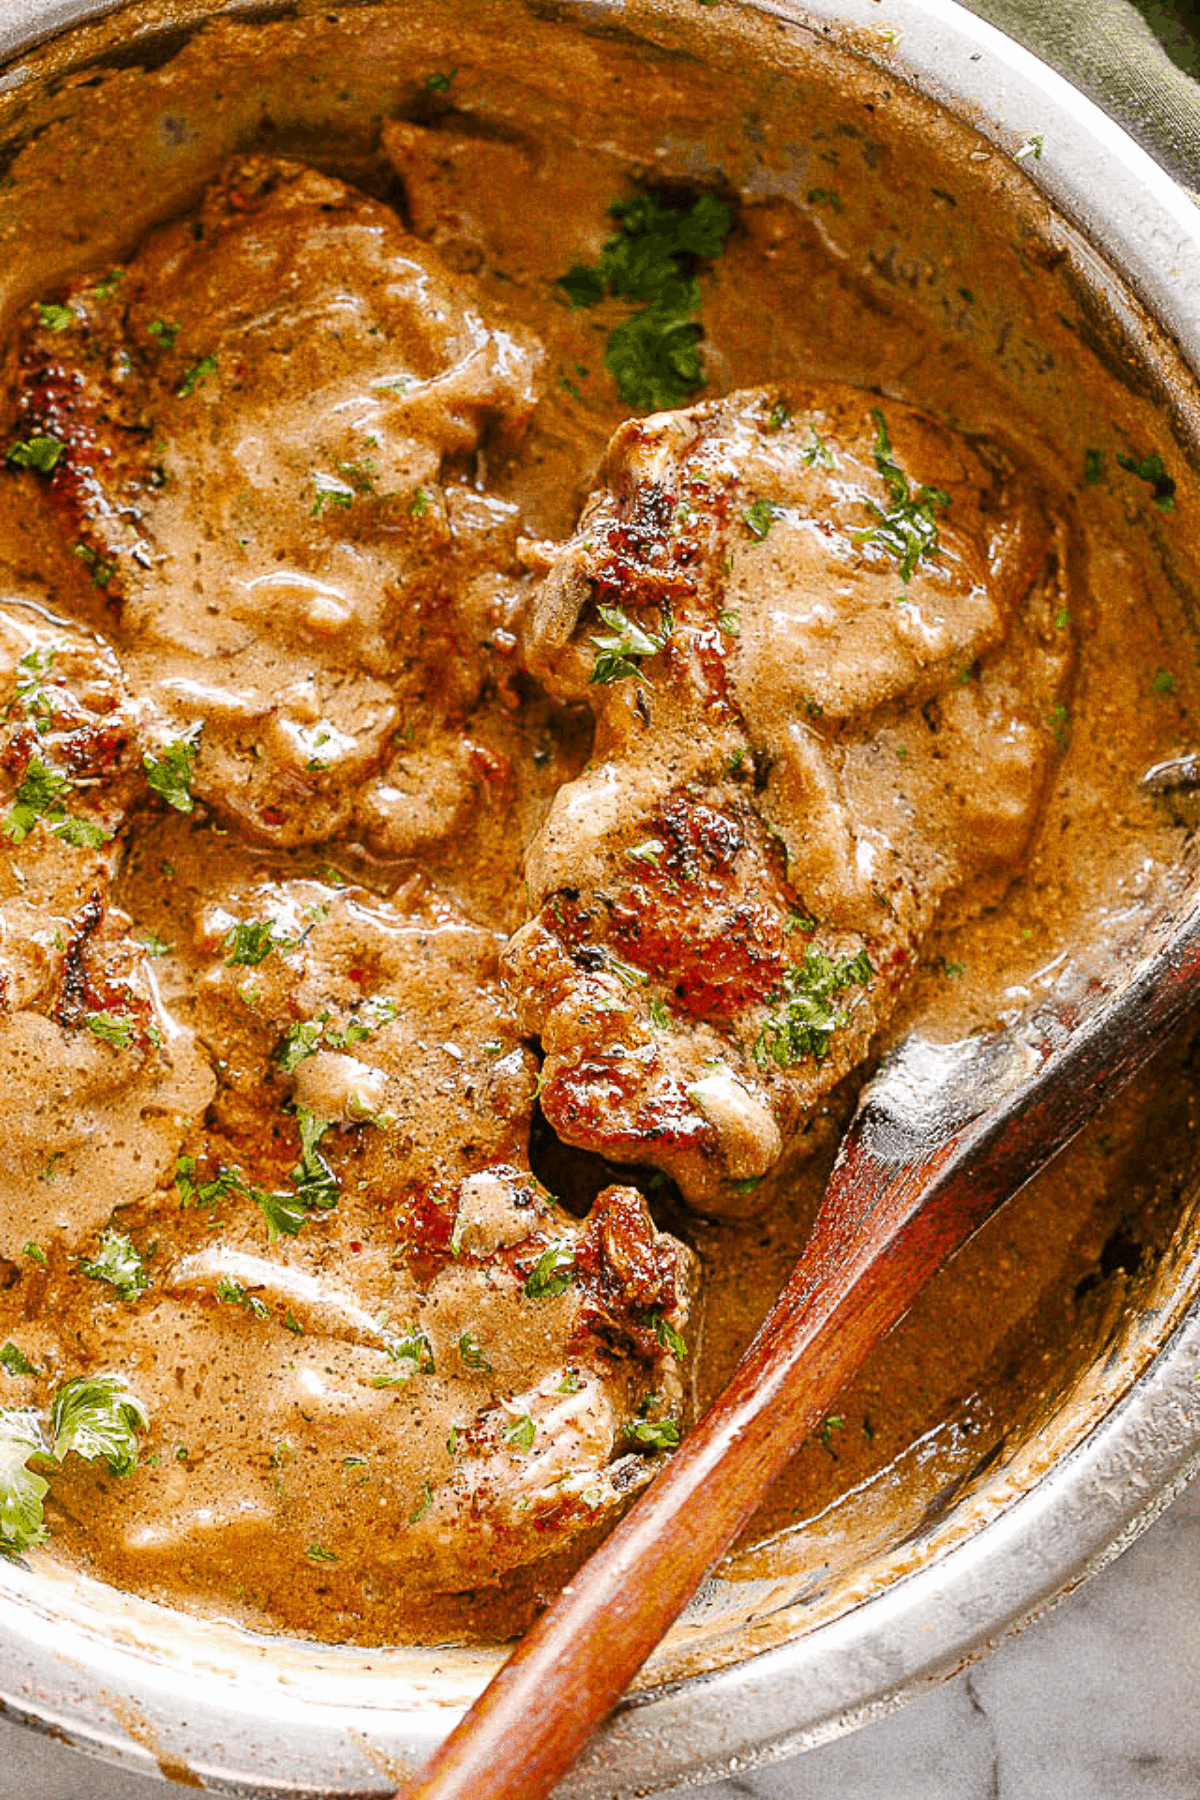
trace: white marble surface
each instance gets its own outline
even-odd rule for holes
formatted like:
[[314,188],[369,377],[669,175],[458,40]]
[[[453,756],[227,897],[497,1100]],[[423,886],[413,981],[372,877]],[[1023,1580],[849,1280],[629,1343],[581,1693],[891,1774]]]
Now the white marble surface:
[[[1200,1781],[1200,1487],[1198,1482],[1122,1559],[1018,1639],[899,1713],[814,1752],[701,1789],[707,1800],[752,1796],[760,1800],[1198,1800]],[[157,1800],[187,1791],[122,1773],[0,1720],[0,1800]]]

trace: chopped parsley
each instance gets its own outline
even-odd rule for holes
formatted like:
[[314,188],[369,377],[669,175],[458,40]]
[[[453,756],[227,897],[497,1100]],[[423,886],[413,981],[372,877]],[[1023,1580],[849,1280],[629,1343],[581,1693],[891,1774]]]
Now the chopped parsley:
[[74,847],[96,848],[110,840],[111,835],[90,821],[67,813],[61,797],[71,789],[68,777],[35,756],[30,759],[12,805],[0,824],[5,834],[15,843],[22,843],[40,819],[44,820],[53,834]]
[[203,726],[196,724],[178,739],[166,743],[156,755],[148,751],[143,753],[143,765],[148,785],[175,809],[186,815],[195,809],[191,786],[199,745],[198,740]]
[[592,307],[609,295],[643,304],[610,332],[604,361],[624,402],[643,411],[679,407],[704,384],[699,351],[701,292],[695,266],[720,255],[733,222],[733,208],[713,195],[703,194],[683,205],[671,204],[645,191],[608,208],[620,230],[605,243],[594,266],[575,264],[557,283],[575,307]]
[[125,277],[125,270],[120,267],[114,267],[107,275],[97,282],[92,290],[96,299],[103,300],[111,298]]
[[540,1257],[525,1282],[524,1291],[527,1297],[538,1299],[561,1296],[570,1285],[575,1275],[575,1248],[567,1243],[558,1243],[550,1246]]
[[1040,160],[1043,152],[1044,140],[1042,134],[1034,134],[1022,143],[1018,149],[1012,154],[1014,162],[1020,163],[1032,156],[1036,160]]
[[424,85],[427,91],[434,93],[445,93],[450,87],[458,73],[458,66],[456,65],[448,71],[435,70],[426,77]]
[[1150,486],[1153,491],[1151,497],[1157,509],[1165,513],[1173,512],[1175,508],[1176,482],[1166,472],[1164,461],[1160,454],[1153,452],[1144,457],[1137,458],[1118,452],[1116,459],[1119,466]]
[[331,476],[319,473],[312,478],[314,493],[311,509],[311,515],[320,517],[327,503],[343,510],[348,510],[353,504],[355,493],[353,488]]
[[810,422],[810,436],[809,443],[803,447],[800,453],[800,460],[811,467],[819,464],[831,472],[835,467],[834,458],[825,441]]
[[95,1036],[119,1049],[130,1048],[134,1041],[133,1025],[130,1020],[106,1011],[85,1013],[82,1023]]
[[51,1403],[51,1425],[55,1459],[61,1463],[72,1452],[89,1461],[103,1460],[112,1474],[127,1476],[136,1467],[139,1431],[147,1426],[145,1411],[117,1375],[100,1375],[72,1379],[57,1390]]
[[219,1301],[241,1307],[253,1317],[260,1320],[268,1320],[271,1315],[268,1307],[263,1301],[249,1292],[244,1285],[227,1275],[221,1275],[216,1286],[216,1294]]
[[600,605],[599,612],[602,620],[609,628],[608,634],[594,634],[589,641],[597,650],[590,678],[592,684],[609,684],[641,673],[640,662],[661,652],[667,641],[667,633],[657,634],[648,631],[631,619],[620,607]]
[[56,653],[53,647],[43,650],[32,649],[20,658],[17,665],[17,679],[7,713],[18,707],[32,723],[39,734],[44,734],[52,725],[56,710],[54,693],[44,685],[43,678],[53,667]]
[[[163,349],[171,349],[174,345],[181,326],[177,323],[169,324],[161,319],[154,319],[148,323],[147,328],[148,332]],[[215,357],[212,362],[215,369]]]
[[79,542],[74,547],[73,554],[90,570],[93,587],[100,588],[107,586],[117,572],[117,561],[115,556],[103,558],[85,542]]
[[844,209],[843,204],[836,190],[815,187],[808,190],[807,199],[810,206],[827,206],[835,212],[840,214]]
[[158,937],[154,932],[148,931],[140,941],[147,955],[153,958],[157,958],[173,953],[174,946]]
[[437,1371],[431,1341],[424,1332],[412,1330],[399,1340],[386,1346],[388,1356],[399,1365],[408,1365],[395,1375],[383,1375],[375,1377],[373,1385],[378,1388],[401,1385],[415,1374],[433,1374]]
[[1097,485],[1104,479],[1103,452],[1099,448],[1087,447],[1084,452],[1084,466],[1085,482],[1089,485]]
[[908,478],[895,462],[885,417],[880,409],[872,408],[878,429],[874,450],[875,463],[889,490],[890,510],[886,512],[869,499],[862,502],[878,523],[856,534],[856,541],[877,544],[900,561],[900,578],[905,584],[909,582],[922,555],[935,556],[939,551],[937,512],[951,506],[950,496],[936,488],[921,486],[915,494],[911,492]]
[[50,1485],[45,1477],[26,1467],[32,1457],[49,1457],[51,1453],[43,1438],[36,1414],[26,1409],[2,1408],[0,1412],[0,1553],[13,1557],[45,1540],[43,1502]]
[[61,440],[49,433],[34,434],[26,440],[17,440],[10,446],[6,454],[6,461],[14,467],[45,475],[53,473],[67,447]]
[[643,1324],[653,1328],[660,1344],[674,1357],[681,1360],[687,1356],[688,1348],[685,1340],[680,1332],[658,1310],[647,1312],[643,1319]]
[[310,1561],[319,1564],[329,1564],[336,1563],[339,1559],[337,1554],[317,1542],[312,1542],[307,1547],[305,1554]]
[[194,1205],[212,1208],[231,1193],[248,1195],[250,1191],[243,1180],[240,1169],[222,1169],[209,1181],[197,1185],[194,1180],[196,1166],[194,1157],[182,1155],[176,1159],[175,1182],[182,1206]]
[[409,1523],[414,1524],[420,1521],[430,1510],[433,1504],[433,1495],[430,1485],[426,1482],[422,1487],[418,1503],[409,1517]]
[[337,1179],[328,1163],[319,1153],[318,1146],[330,1127],[330,1122],[319,1119],[309,1111],[298,1108],[296,1113],[301,1139],[301,1161],[291,1172],[297,1198],[305,1208],[330,1209],[336,1206],[339,1196]]
[[383,1025],[399,1018],[399,1007],[387,997],[372,997],[356,1006],[344,1029],[329,1024],[330,1015],[327,1011],[288,1027],[275,1054],[276,1063],[283,1074],[293,1073],[303,1062],[323,1048],[344,1050],[355,1044],[366,1042]]
[[843,1415],[827,1415],[823,1421],[820,1430],[813,1434],[816,1440],[837,1460],[836,1453],[833,1448],[831,1439],[834,1433],[843,1429],[845,1422]]
[[670,1419],[651,1421],[640,1418],[632,1421],[625,1428],[626,1437],[638,1447],[653,1450],[673,1449],[678,1447],[681,1437],[678,1425]]
[[482,1349],[470,1331],[466,1331],[459,1337],[457,1346],[464,1364],[469,1368],[492,1373],[492,1365],[487,1361]]
[[109,1228],[102,1233],[95,1259],[82,1259],[78,1265],[81,1273],[90,1279],[105,1282],[114,1287],[123,1298],[132,1299],[150,1286],[150,1279],[145,1271],[143,1259],[128,1236]]
[[269,1191],[254,1188],[245,1190],[262,1212],[267,1223],[270,1239],[274,1241],[281,1236],[298,1236],[307,1216],[307,1208],[297,1195],[283,1190]]
[[41,1373],[29,1360],[15,1343],[9,1339],[0,1349],[0,1365],[11,1378],[31,1376],[36,1377]]
[[1166,669],[1160,668],[1156,672],[1151,682],[1151,692],[1160,695],[1165,695],[1173,692],[1176,684],[1176,676]]
[[210,353],[186,370],[176,391],[179,398],[188,398],[199,388],[203,386],[216,374],[218,367],[218,356],[214,353]]
[[32,1240],[27,1240],[22,1247],[22,1254],[36,1264],[43,1267],[47,1265],[47,1257],[42,1247]]
[[288,952],[294,948],[293,940],[283,936],[275,936],[275,921],[268,919],[242,922],[231,928],[222,940],[229,953],[225,959],[227,967],[257,967],[274,952]]
[[1070,739],[1070,713],[1067,705],[1058,701],[1051,709],[1051,733],[1059,747],[1065,748],[1068,744]]
[[39,324],[43,328],[57,333],[69,328],[75,323],[77,315],[71,307],[58,303],[38,303],[37,307]]
[[522,1452],[529,1452],[534,1442],[536,1431],[535,1423],[531,1415],[525,1413],[504,1428],[502,1434],[503,1440]]
[[750,507],[743,516],[744,522],[752,537],[759,541],[766,538],[775,519],[782,509],[773,501],[760,497]]
[[753,1055],[760,1064],[770,1060],[785,1068],[809,1056],[820,1060],[826,1053],[833,1033],[845,1022],[845,1015],[833,1003],[836,996],[854,985],[868,986],[874,972],[865,949],[852,956],[833,958],[810,944],[806,949],[803,962],[785,970],[783,988],[774,998],[774,1008],[753,1045]]

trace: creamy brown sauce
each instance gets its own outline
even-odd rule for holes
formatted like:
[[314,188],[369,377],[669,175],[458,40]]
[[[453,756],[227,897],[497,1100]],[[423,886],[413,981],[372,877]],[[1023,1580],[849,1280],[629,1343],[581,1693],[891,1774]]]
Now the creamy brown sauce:
[[[1007,178],[963,162],[961,188],[898,179],[896,141],[815,102],[806,164],[773,84],[500,10],[487,58],[467,53],[448,10],[389,25],[388,56],[360,19],[209,31],[154,71],[106,73],[80,122],[64,89],[14,161],[5,198],[8,440],[61,433],[62,468],[5,472],[0,507],[4,808],[15,805],[32,756],[75,773],[61,806],[112,840],[72,845],[45,816],[1,860],[1,1330],[42,1373],[0,1375],[6,1405],[43,1410],[56,1382],[119,1372],[150,1420],[130,1475],[69,1459],[46,1501],[52,1550],[122,1586],[259,1625],[365,1642],[517,1629],[654,1469],[655,1446],[718,1389],[797,1253],[864,1058],[908,1027],[949,1040],[1015,1017],[1130,929],[1178,860],[1187,807],[1138,786],[1145,767],[1193,747],[1186,541],[1195,498],[1150,404],[1096,361],[1033,224],[1014,238],[970,191]],[[1190,1138],[1177,1051],[939,1278],[767,1500],[732,1568],[748,1575],[866,1555],[1021,1432],[1068,1354],[1108,1319],[1139,1245],[1170,1228],[1170,1183]],[[612,204],[652,177],[669,196],[717,191],[735,208],[727,243],[699,265],[704,369],[695,412],[608,440],[628,416],[603,358],[626,303],[570,308],[557,278],[601,252]],[[870,960],[821,1056],[757,1055],[766,1004],[805,947]],[[596,611],[638,492],[671,496],[619,579],[625,604],[671,644],[640,678],[594,681]],[[896,557],[860,536],[887,502],[874,407],[909,482],[948,493],[937,548],[901,580]],[[136,1248],[147,1285],[124,1292],[85,1273],[107,1229]],[[1115,455],[1161,447],[1180,488],[1169,517]],[[173,810],[144,777],[199,725],[185,768],[195,810]],[[290,117],[263,101],[264,54],[291,70]],[[905,207],[927,243],[944,230],[945,259],[905,258]],[[298,1231],[269,1237],[266,1194],[300,1209]],[[646,598],[647,570],[670,587],[670,618]],[[151,175],[151,143],[184,147]],[[323,106],[333,56],[346,84]]]

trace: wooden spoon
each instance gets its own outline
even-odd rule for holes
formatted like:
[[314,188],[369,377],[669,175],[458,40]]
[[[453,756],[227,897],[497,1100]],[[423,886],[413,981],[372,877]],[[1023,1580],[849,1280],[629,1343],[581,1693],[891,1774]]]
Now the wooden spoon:
[[396,1800],[540,1800],[564,1774],[714,1564],[750,1517],[767,1487],[928,1281],[1001,1205],[1023,1188],[1153,1054],[1200,992],[1200,899],[1192,898],[1176,920],[1167,915],[1138,939],[1142,957],[1122,983],[1094,981],[1083,995],[1036,1015],[1015,1035],[1002,1033],[941,1048],[912,1038],[889,1059],[866,1089],[845,1137],[805,1250],[783,1291],[722,1393],[622,1521],[534,1626],[426,1768]]

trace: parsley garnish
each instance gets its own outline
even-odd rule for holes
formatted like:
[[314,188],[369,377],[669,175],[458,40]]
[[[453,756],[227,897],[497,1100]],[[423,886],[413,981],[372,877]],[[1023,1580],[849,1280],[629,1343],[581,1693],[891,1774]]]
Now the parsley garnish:
[[39,1266],[46,1266],[47,1258],[43,1249],[34,1240],[27,1240],[22,1247],[22,1254]]
[[250,1293],[243,1284],[226,1275],[221,1275],[216,1286],[216,1294],[219,1301],[240,1306],[256,1319],[265,1320],[270,1319],[270,1310],[263,1301]]
[[226,957],[226,967],[256,967],[274,952],[287,952],[294,948],[292,940],[282,936],[275,937],[275,921],[269,919],[247,921],[236,925],[227,932],[223,942],[229,953]]
[[186,814],[194,809],[191,787],[202,725],[196,723],[181,738],[166,743],[156,755],[147,751],[143,753],[143,765],[148,785],[175,809]]
[[103,559],[87,543],[79,542],[74,547],[73,554],[88,568],[91,573],[93,587],[104,588],[117,572],[117,562],[115,556]]
[[639,1447],[653,1450],[672,1449],[678,1447],[681,1437],[678,1425],[672,1420],[651,1421],[644,1419],[635,1419],[626,1426],[625,1433],[629,1440]]
[[522,1452],[528,1452],[532,1447],[536,1432],[535,1422],[527,1412],[505,1427],[502,1433],[503,1440]]
[[413,1374],[435,1374],[436,1368],[431,1342],[425,1332],[410,1330],[403,1338],[386,1346],[388,1356],[397,1363],[409,1363],[410,1367],[395,1376],[379,1376],[374,1379],[374,1386],[379,1387],[399,1385],[411,1378]]
[[1097,485],[1103,480],[1103,453],[1099,448],[1087,447],[1084,453],[1084,462],[1085,482],[1089,485]]
[[99,1038],[120,1049],[130,1048],[134,1040],[133,1026],[129,1020],[105,1011],[85,1013],[82,1021],[85,1027]]
[[41,1373],[28,1359],[15,1343],[9,1340],[0,1349],[0,1365],[10,1377],[15,1378],[26,1376],[37,1376]]
[[811,945],[806,949],[803,963],[786,969],[782,991],[774,997],[775,1008],[759,1033],[753,1047],[753,1055],[760,1064],[770,1060],[785,1068],[809,1056],[819,1059],[826,1054],[832,1034],[846,1021],[843,1013],[832,1004],[834,997],[855,984],[867,986],[874,972],[865,950],[858,951],[854,956],[835,959]]
[[65,330],[74,324],[77,316],[72,308],[58,303],[38,303],[39,324],[45,329],[57,332]]
[[42,677],[49,673],[55,660],[55,648],[35,649],[28,652],[19,659],[17,666],[18,675],[12,700],[6,711],[11,712],[16,706],[31,720],[39,734],[44,734],[52,725],[55,713],[55,695],[43,684]]
[[315,1542],[308,1544],[305,1554],[310,1561],[320,1564],[331,1564],[339,1561],[338,1554]]
[[48,433],[34,435],[25,440],[16,440],[6,452],[6,461],[13,466],[48,475],[54,471],[66,447],[60,439]]
[[442,93],[447,92],[458,72],[458,66],[456,65],[448,71],[435,70],[427,76],[424,84],[427,91],[435,93]]
[[1151,683],[1151,691],[1156,694],[1163,695],[1173,692],[1176,684],[1176,677],[1168,670],[1161,668],[1156,671]]
[[492,1365],[487,1361],[481,1348],[470,1331],[465,1331],[458,1340],[458,1348],[463,1361],[468,1368],[492,1372]]
[[642,1323],[653,1328],[660,1344],[680,1361],[688,1355],[688,1348],[685,1340],[680,1332],[659,1311],[655,1310],[645,1314]]
[[50,1456],[35,1414],[24,1409],[0,1408],[0,1552],[11,1557],[43,1542],[46,1535],[42,1502],[50,1486],[47,1480],[26,1466],[31,1456]]
[[558,282],[575,307],[593,306],[609,295],[647,304],[610,331],[605,360],[623,402],[646,411],[682,405],[703,383],[699,351],[701,291],[695,272],[697,261],[720,256],[734,218],[730,205],[707,193],[683,207],[665,203],[652,193],[641,193],[608,208],[622,229],[605,243],[595,266],[574,265]]
[[776,517],[782,509],[777,504],[768,499],[759,497],[750,507],[743,516],[747,528],[756,540],[761,541],[766,538]]
[[294,1189],[268,1191],[246,1187],[237,1171],[229,1172],[236,1177],[236,1187],[260,1208],[267,1222],[270,1238],[298,1235],[309,1212],[314,1209],[329,1210],[337,1205],[340,1195],[337,1178],[329,1165],[319,1153],[317,1146],[331,1126],[303,1109],[297,1109],[296,1115],[301,1135],[301,1160],[290,1173]]
[[210,353],[186,370],[177,391],[177,397],[184,398],[190,397],[198,388],[206,384],[218,370],[218,356],[214,353]]
[[92,291],[96,298],[103,300],[111,297],[125,277],[125,269],[116,267],[96,283]]
[[303,1062],[323,1048],[342,1050],[366,1041],[384,1024],[394,1021],[400,1014],[395,1002],[385,997],[375,997],[366,1000],[357,1007],[345,1027],[340,1029],[329,1024],[329,1012],[323,1012],[308,1020],[298,1022],[287,1028],[275,1055],[276,1064],[284,1074],[291,1074]]
[[433,1494],[429,1484],[425,1483],[422,1487],[420,1496],[417,1506],[409,1516],[409,1523],[414,1524],[420,1521],[429,1511],[433,1504]]
[[900,578],[906,584],[910,581],[920,556],[939,554],[937,511],[950,507],[950,496],[938,489],[922,485],[913,495],[907,477],[892,458],[892,449],[885,418],[881,410],[875,407],[871,413],[878,427],[874,453],[875,463],[889,490],[891,510],[886,513],[871,500],[862,502],[878,522],[856,535],[856,541],[877,543],[901,562]]
[[[177,323],[169,324],[159,318],[149,322],[147,328],[149,334],[165,349],[171,349],[174,345],[181,326]],[[215,357],[212,363],[215,369]]]
[[306,1220],[307,1208],[296,1194],[285,1191],[268,1191],[257,1189],[246,1189],[249,1196],[261,1210],[268,1225],[269,1236],[272,1241],[281,1236],[297,1236]]
[[575,1269],[574,1247],[566,1243],[559,1243],[550,1246],[540,1257],[524,1284],[524,1293],[531,1298],[554,1298],[564,1293],[573,1280]]
[[1116,459],[1120,467],[1152,487],[1152,501],[1161,512],[1169,513],[1175,510],[1176,482],[1166,472],[1164,461],[1160,454],[1153,452],[1142,458],[1137,458],[1118,452]]
[[29,762],[11,807],[2,822],[2,831],[16,843],[23,842],[40,818],[45,821],[54,835],[75,847],[95,848],[109,841],[111,835],[89,821],[66,813],[61,797],[70,787],[69,777],[34,756]]
[[58,1389],[50,1406],[55,1458],[61,1463],[71,1451],[90,1461],[102,1458],[112,1473],[126,1476],[137,1465],[137,1434],[148,1422],[141,1406],[116,1375],[77,1377]]
[[58,798],[70,785],[66,776],[35,757],[29,761],[26,773],[16,794],[14,804],[4,820],[4,832],[17,843],[22,842],[32,829],[37,820],[53,810],[63,811]]
[[833,1456],[834,1460],[838,1460],[831,1441],[834,1433],[843,1429],[845,1422],[843,1415],[827,1415],[823,1421],[820,1431],[813,1433],[814,1439]]
[[143,1260],[129,1237],[110,1228],[102,1233],[96,1259],[82,1259],[78,1265],[81,1272],[90,1279],[106,1282],[115,1287],[122,1298],[131,1299],[150,1286],[150,1280],[145,1271]]
[[657,654],[665,645],[668,636],[649,632],[635,622],[619,607],[600,605],[600,617],[609,628],[609,635],[594,634],[589,641],[597,650],[590,679],[592,684],[608,684],[627,677],[641,675],[640,660]]

